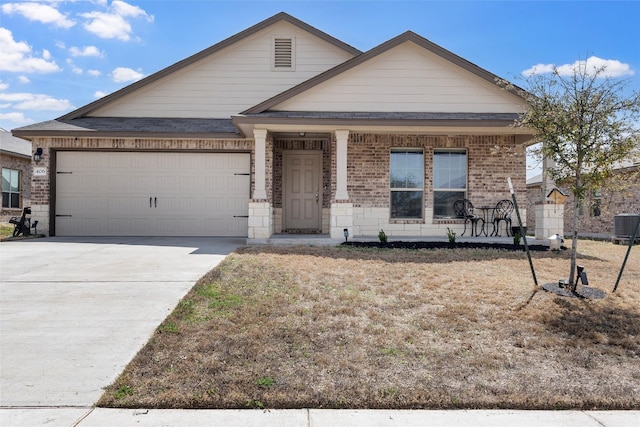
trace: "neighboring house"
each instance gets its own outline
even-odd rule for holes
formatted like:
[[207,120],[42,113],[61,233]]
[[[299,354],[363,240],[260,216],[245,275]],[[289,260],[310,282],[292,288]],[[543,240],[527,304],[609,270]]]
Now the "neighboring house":
[[2,202],[0,214],[0,222],[8,222],[11,217],[16,216],[21,216],[23,207],[29,202],[30,196],[32,163],[31,165],[31,143],[26,140],[12,136],[10,132],[0,128],[0,164],[2,175]]
[[345,228],[352,236],[376,236],[381,228],[390,236],[445,236],[448,226],[461,234],[464,223],[453,215],[453,201],[466,197],[479,206],[510,198],[506,177],[512,178],[521,206],[526,205],[525,146],[532,138],[530,132],[510,126],[525,106],[522,98],[496,85],[496,76],[409,31],[364,53],[282,12],[207,49],[123,89],[57,119],[16,129],[13,134],[27,138],[44,151],[42,163],[49,168],[46,176],[34,178],[34,212],[46,233],[58,235],[167,235],[248,236],[250,243],[263,241],[278,233],[322,233],[341,240]]
[[[617,165],[614,169],[614,177],[602,185],[601,190],[588,195],[583,202],[580,211],[578,230],[580,235],[599,235],[605,237],[610,237],[614,235],[615,216],[619,214],[632,213],[640,213],[640,162],[631,160]],[[528,199],[527,222],[528,227],[535,227],[535,213],[532,205],[543,200],[542,187],[542,175],[538,175],[527,180],[527,195]],[[562,189],[568,196],[563,205],[558,207],[564,211],[564,236],[570,236],[573,231],[574,198],[569,189]]]

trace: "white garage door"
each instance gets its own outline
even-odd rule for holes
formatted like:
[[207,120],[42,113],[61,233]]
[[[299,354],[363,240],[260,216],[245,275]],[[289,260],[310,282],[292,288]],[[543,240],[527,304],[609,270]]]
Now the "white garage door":
[[248,228],[248,205],[250,194],[250,155],[246,153],[151,153],[129,152],[58,152],[56,164],[56,190],[55,213],[56,235],[63,236],[246,236]]

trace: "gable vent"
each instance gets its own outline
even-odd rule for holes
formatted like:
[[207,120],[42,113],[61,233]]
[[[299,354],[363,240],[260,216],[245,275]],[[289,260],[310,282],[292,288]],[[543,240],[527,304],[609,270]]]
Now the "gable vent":
[[286,68],[290,70],[293,66],[293,40],[290,38],[274,38],[274,67],[278,69]]

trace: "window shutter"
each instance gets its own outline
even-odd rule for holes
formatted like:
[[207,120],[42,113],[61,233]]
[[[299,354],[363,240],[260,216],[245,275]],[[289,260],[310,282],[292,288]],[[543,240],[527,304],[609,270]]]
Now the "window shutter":
[[275,68],[292,68],[292,44],[292,39],[288,38],[276,38],[275,40],[274,65]]

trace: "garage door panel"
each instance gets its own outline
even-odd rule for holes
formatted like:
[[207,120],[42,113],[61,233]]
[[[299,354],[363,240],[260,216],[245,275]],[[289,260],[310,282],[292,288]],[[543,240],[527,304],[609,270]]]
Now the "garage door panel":
[[197,153],[59,152],[57,157],[56,206],[56,234],[62,235],[199,236],[246,236],[248,227],[246,219],[250,194],[250,158],[248,153]]

